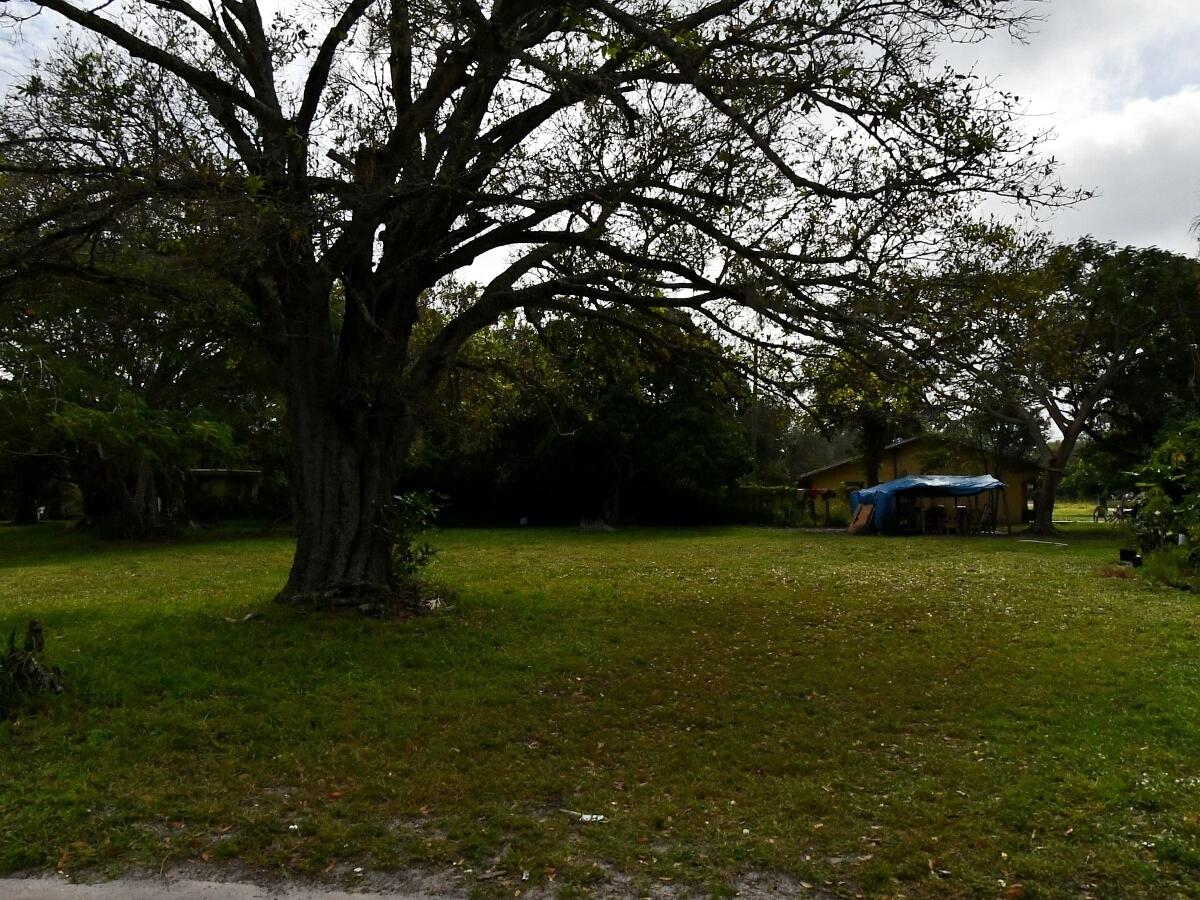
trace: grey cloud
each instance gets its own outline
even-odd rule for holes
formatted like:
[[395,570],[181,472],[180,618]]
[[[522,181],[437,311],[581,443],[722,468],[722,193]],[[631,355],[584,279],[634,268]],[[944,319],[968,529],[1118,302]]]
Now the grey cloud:
[[1134,104],[1120,116],[1103,117],[1093,130],[1082,128],[1058,142],[1064,159],[1063,178],[1098,190],[1099,196],[1075,209],[1058,214],[1053,223],[1055,232],[1065,240],[1088,232],[1106,240],[1137,245],[1156,245],[1183,253],[1194,254],[1198,244],[1190,229],[1200,210],[1200,90],[1192,90],[1152,103]]
[[999,86],[1022,96],[1030,131],[1053,130],[1059,135],[1045,149],[1059,159],[1061,177],[1068,186],[1096,189],[1098,197],[1052,217],[1047,224],[1059,239],[1068,241],[1087,233],[1123,244],[1154,245],[1193,255],[1198,247],[1190,225],[1200,213],[1200,58],[1200,2],[1193,0],[1052,0],[1038,7],[1045,17],[1025,45],[1000,35],[974,46],[951,48],[946,55],[956,65],[976,64],[979,73],[998,77]]

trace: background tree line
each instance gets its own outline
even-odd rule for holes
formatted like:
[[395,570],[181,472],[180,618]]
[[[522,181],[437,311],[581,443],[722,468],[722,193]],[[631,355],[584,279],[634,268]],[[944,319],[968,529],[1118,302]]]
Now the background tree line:
[[[830,443],[778,390],[756,389],[747,360],[691,327],[655,318],[619,325],[609,321],[559,318],[530,321],[514,314],[474,338],[437,394],[412,455],[411,473],[399,489],[429,491],[441,497],[443,521],[460,523],[577,522],[583,519],[650,522],[720,521],[732,515],[729,492],[740,484],[789,485],[802,470],[852,450],[848,436]],[[259,504],[224,506],[223,513],[287,518],[288,431],[282,426],[280,389],[266,361],[245,338],[244,300],[194,281],[169,304],[129,283],[92,284],[63,277],[39,282],[35,292],[5,306],[0,385],[0,512],[20,523],[65,514],[64,503],[111,537],[142,537],[160,534],[216,511],[201,498],[189,505],[188,471],[195,468],[246,467],[264,471]],[[431,320],[445,315],[447,300],[429,307]],[[203,339],[192,341],[196,316],[204,319]]]
[[[1137,471],[1158,445],[1199,415],[1195,262],[1162,251],[1123,249],[1086,240],[1072,247],[1019,248],[1009,240],[990,254],[899,286],[885,308],[895,319],[885,341],[866,331],[797,359],[788,370],[755,368],[753,353],[700,330],[690,318],[657,314],[616,320],[510,314],[472,339],[431,403],[400,490],[429,490],[443,499],[443,520],[450,523],[703,522],[746,520],[736,498],[738,485],[793,485],[802,471],[861,452],[869,473],[888,443],[926,431],[943,432],[992,453],[1057,458],[1068,493],[1093,499],[1137,489]],[[200,502],[187,506],[189,468],[230,466],[261,469],[264,483],[257,506],[227,506],[223,511],[288,518],[289,435],[283,425],[282,388],[248,331],[248,300],[188,261],[187,251],[158,262],[153,286],[134,255],[112,261],[105,279],[82,279],[68,272],[10,286],[0,350],[0,468],[4,513],[19,522],[33,521],[39,508],[59,515],[72,490],[85,518],[113,536],[145,537],[213,513]],[[425,302],[423,327],[431,333],[479,288],[453,285]],[[919,309],[930,332],[904,345]],[[1074,423],[1071,449],[1064,448],[1064,423]]]

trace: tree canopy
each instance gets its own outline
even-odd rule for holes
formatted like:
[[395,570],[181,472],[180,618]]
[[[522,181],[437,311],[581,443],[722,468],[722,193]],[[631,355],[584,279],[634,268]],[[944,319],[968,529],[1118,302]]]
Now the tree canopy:
[[[1129,391],[1140,382],[1144,388],[1165,355],[1178,355],[1190,342],[1200,311],[1200,263],[1157,248],[1122,248],[1087,237],[1070,246],[1000,245],[997,257],[960,267],[927,286],[937,298],[920,301],[931,323],[927,339],[936,349],[942,389],[966,407],[984,411],[995,420],[1022,427],[1040,455],[1045,474],[1038,509],[1038,529],[1051,532],[1055,492],[1082,437],[1100,433],[1130,400]],[[1134,405],[1154,406],[1154,398],[1144,397]]]
[[[144,222],[222,236],[194,252],[248,298],[288,399],[299,544],[284,598],[300,603],[350,603],[389,592],[388,537],[381,516],[435,388],[469,338],[508,312],[612,318],[621,310],[687,309],[697,324],[747,337],[743,310],[754,311],[786,347],[795,338],[828,341],[847,323],[872,324],[860,301],[891,268],[937,258],[983,192],[1036,203],[1060,197],[1051,169],[1013,118],[1014,99],[938,62],[940,44],[1024,27],[1026,5],[1002,0],[580,0],[562,3],[335,0],[271,17],[256,0],[143,0],[100,6],[64,0],[3,0],[0,14],[11,20],[51,13],[76,29],[24,79],[0,116],[0,172],[26,186],[4,230],[0,278],[10,282],[49,265],[110,277],[91,248]],[[426,292],[481,259],[492,267],[483,289],[427,334],[420,326]],[[157,237],[133,245],[149,257],[180,252]]]

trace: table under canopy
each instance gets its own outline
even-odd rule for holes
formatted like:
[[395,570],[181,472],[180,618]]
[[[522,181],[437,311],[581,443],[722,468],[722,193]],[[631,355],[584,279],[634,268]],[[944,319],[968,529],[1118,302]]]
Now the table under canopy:
[[1006,484],[990,475],[972,476],[946,475],[919,475],[905,477],[852,492],[850,496],[853,518],[857,520],[859,507],[865,505],[873,506],[872,522],[876,528],[882,531],[895,513],[896,497],[970,497],[992,492],[1004,491]]

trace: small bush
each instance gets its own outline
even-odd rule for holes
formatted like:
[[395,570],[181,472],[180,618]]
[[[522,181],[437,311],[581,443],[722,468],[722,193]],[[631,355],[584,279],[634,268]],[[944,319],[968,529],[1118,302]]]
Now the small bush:
[[[395,496],[393,505],[388,511],[383,524],[390,545],[390,578],[403,613],[423,613],[443,608],[448,604],[449,592],[443,588],[430,583],[424,576],[424,570],[437,554],[437,549],[421,538],[433,527],[440,505],[440,498],[430,492],[418,491]],[[365,612],[384,615],[396,611],[382,607],[368,610],[360,607]]]
[[391,575],[396,582],[405,582],[416,578],[436,555],[436,549],[420,538],[433,526],[440,506],[432,493],[421,491],[394,496],[394,504],[388,512],[385,524],[391,547]]
[[1181,590],[1194,591],[1200,586],[1200,574],[1186,547],[1166,547],[1152,552],[1145,557],[1143,572],[1147,578]]
[[[1159,564],[1168,572],[1181,566],[1195,571],[1200,569],[1200,418],[1175,430],[1153,453],[1149,462],[1136,472],[1142,492],[1138,501],[1138,513],[1132,528],[1144,554],[1164,553]],[[1181,562],[1180,537],[1190,548],[1188,562]]]
[[814,500],[802,498],[794,487],[780,486],[748,485],[735,488],[728,496],[720,517],[721,521],[733,524],[764,525],[779,527],[844,527],[850,523],[849,503],[840,498],[830,501],[828,520],[825,513],[825,501],[819,498]]
[[851,508],[848,502],[839,499],[831,503],[828,521],[826,524],[830,527],[848,527],[851,521]]
[[16,630],[11,632],[6,651],[0,659],[0,721],[10,718],[39,696],[62,693],[61,671],[56,667],[47,667],[40,658],[45,646],[43,628],[37,620],[29,622],[23,642],[18,646]]

